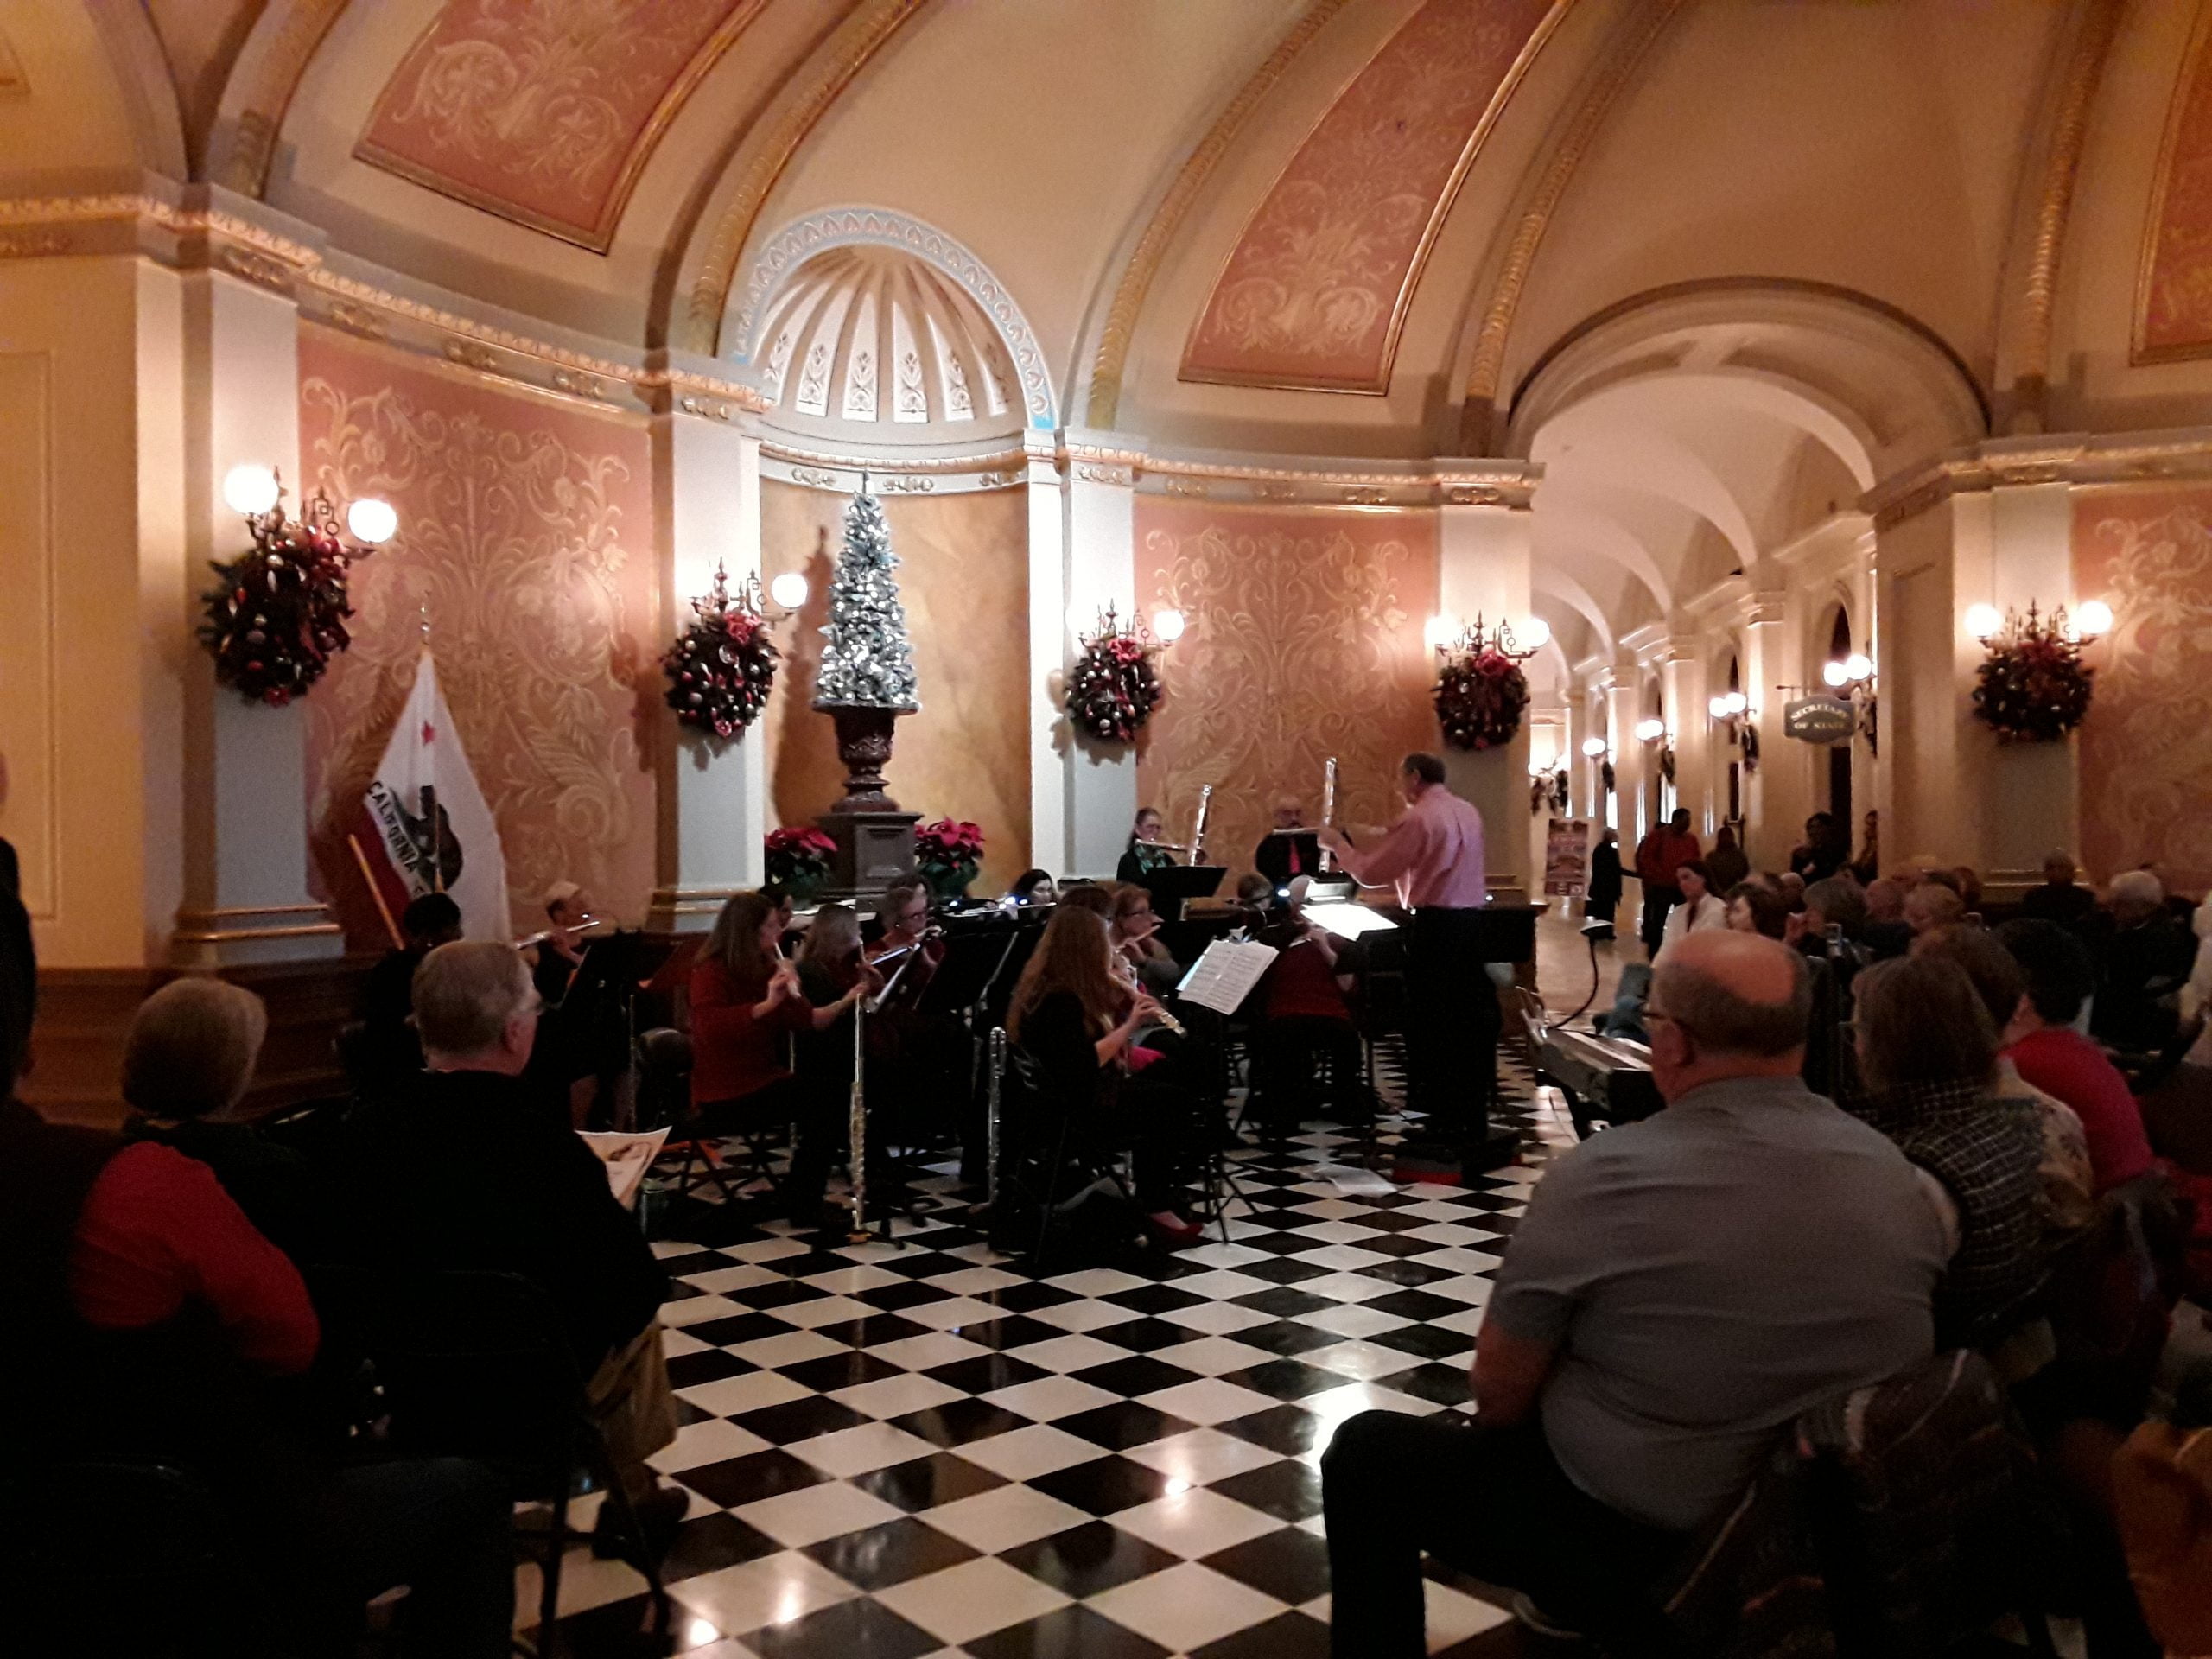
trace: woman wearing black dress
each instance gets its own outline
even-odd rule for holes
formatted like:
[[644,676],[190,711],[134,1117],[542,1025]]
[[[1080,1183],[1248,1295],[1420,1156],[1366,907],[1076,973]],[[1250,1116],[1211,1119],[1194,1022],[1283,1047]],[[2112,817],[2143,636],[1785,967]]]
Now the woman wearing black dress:
[[1586,902],[1586,919],[1612,926],[1623,890],[1623,871],[1617,830],[1608,827],[1603,832],[1591,856],[1591,872]]

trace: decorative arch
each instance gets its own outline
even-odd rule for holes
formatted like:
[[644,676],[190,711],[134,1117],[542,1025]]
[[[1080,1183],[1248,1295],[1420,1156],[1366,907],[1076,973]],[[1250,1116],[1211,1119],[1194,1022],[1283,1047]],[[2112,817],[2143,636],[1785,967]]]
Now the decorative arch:
[[1058,406],[1046,358],[1033,329],[1007,288],[976,255],[950,235],[920,220],[889,209],[857,206],[829,209],[792,222],[766,238],[733,304],[722,336],[735,344],[729,356],[741,365],[756,368],[772,299],[798,268],[819,252],[839,247],[869,245],[901,250],[942,272],[974,301],[999,333],[1016,372],[1028,427],[1050,431],[1058,426]]

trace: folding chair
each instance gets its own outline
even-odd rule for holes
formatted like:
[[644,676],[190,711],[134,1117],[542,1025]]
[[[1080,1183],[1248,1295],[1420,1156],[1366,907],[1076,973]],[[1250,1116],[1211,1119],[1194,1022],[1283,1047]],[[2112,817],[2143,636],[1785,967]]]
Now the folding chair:
[[[689,1093],[693,1051],[690,1035],[671,1027],[658,1027],[642,1033],[638,1043],[642,1073],[637,1118],[641,1129],[668,1126],[670,1132],[659,1160],[677,1160],[675,1188],[677,1198],[695,1198],[702,1187],[713,1186],[725,1204],[739,1203],[742,1188],[754,1179],[763,1181],[772,1196],[779,1182],[768,1160],[775,1134],[788,1126],[781,1118],[753,1122],[738,1118],[711,1117],[694,1110]],[[733,1185],[722,1149],[715,1143],[734,1137],[746,1148],[747,1166]]]

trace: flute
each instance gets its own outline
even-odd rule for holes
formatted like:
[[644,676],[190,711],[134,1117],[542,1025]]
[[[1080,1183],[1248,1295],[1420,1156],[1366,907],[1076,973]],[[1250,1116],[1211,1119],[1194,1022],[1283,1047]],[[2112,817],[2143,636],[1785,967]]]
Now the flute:
[[849,1103],[849,1168],[850,1179],[852,1220],[849,1238],[852,1243],[866,1242],[868,1236],[865,1211],[867,1155],[864,1090],[865,1039],[864,1033],[868,999],[864,995],[854,1005],[854,1036],[853,1075]]
[[1202,785],[1191,851],[1192,862],[1194,866],[1202,864],[1206,827],[1213,787],[1211,784]]
[[[1333,814],[1337,785],[1338,760],[1332,755],[1327,758],[1325,766],[1325,778],[1321,822],[1324,828],[1333,827]],[[1324,874],[1333,872],[1335,866],[1332,853],[1325,847],[1321,850],[1320,865]]]

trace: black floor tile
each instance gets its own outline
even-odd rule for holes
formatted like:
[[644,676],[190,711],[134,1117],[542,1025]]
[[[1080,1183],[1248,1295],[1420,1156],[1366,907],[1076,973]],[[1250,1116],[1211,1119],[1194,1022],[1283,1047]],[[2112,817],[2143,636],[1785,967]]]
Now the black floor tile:
[[1266,1363],[1225,1374],[1223,1381],[1255,1390],[1278,1401],[1294,1402],[1345,1384],[1344,1376],[1288,1357],[1281,1357]]
[[[1232,1333],[1235,1340],[1281,1357],[1293,1357],[1342,1342],[1341,1335],[1291,1319],[1285,1319],[1270,1325],[1254,1326]],[[1324,1303],[1326,1307],[1342,1304]]]
[[930,1332],[933,1328],[893,1313],[884,1313],[817,1326],[816,1334],[851,1347],[876,1347]]
[[890,1420],[893,1426],[941,1446],[953,1447],[1029,1426],[1030,1419],[972,1396]]
[[1336,1305],[1325,1298],[1298,1290],[1289,1286],[1278,1286],[1265,1291],[1252,1293],[1233,1299],[1234,1304],[1281,1319],[1287,1319],[1304,1313],[1319,1311]]
[[[798,1303],[822,1300],[832,1294],[816,1287],[798,1282],[795,1279],[787,1278],[779,1281],[764,1283],[726,1293],[728,1299],[755,1311],[769,1311]],[[781,1262],[767,1264],[773,1269],[782,1269]]]
[[671,1388],[683,1389],[756,1370],[755,1366],[717,1348],[670,1357],[665,1363]]
[[1405,1288],[1369,1300],[1362,1305],[1403,1319],[1421,1321],[1433,1320],[1467,1312],[1468,1304],[1416,1288]]
[[1063,1328],[1041,1322],[1020,1313],[1009,1313],[999,1318],[956,1327],[953,1334],[988,1349],[1002,1351],[1059,1338],[1068,1334]]
[[1192,1306],[1206,1299],[1187,1292],[1178,1290],[1169,1284],[1154,1283],[1113,1294],[1101,1299],[1113,1305],[1128,1308],[1137,1313],[1157,1314]]
[[1166,1493],[1170,1478],[1158,1471],[1117,1455],[1087,1460],[1028,1480],[1027,1484],[1095,1516],[1104,1516],[1155,1500]]
[[1211,1484],[1209,1489],[1287,1522],[1300,1522],[1322,1510],[1320,1473],[1313,1465],[1292,1458],[1237,1473]]
[[1179,1557],[1103,1521],[1093,1521],[1000,1554],[1002,1560],[1078,1600],[1178,1565]]
[[976,1298],[1009,1313],[1031,1313],[1039,1308],[1055,1306],[1077,1299],[1077,1294],[1063,1287],[1033,1281],[1000,1287],[980,1294]]
[[835,1574],[861,1589],[871,1592],[976,1558],[977,1551],[908,1515],[880,1525],[836,1537],[805,1548],[802,1552]]
[[1167,1650],[1079,1604],[961,1644],[974,1659],[1166,1659]]
[[968,1394],[978,1395],[1039,1378],[1050,1373],[1025,1361],[1001,1353],[988,1353],[931,1369],[925,1375]]
[[946,1300],[953,1294],[923,1279],[853,1293],[853,1299],[887,1312],[895,1312],[931,1302]]
[[1249,1627],[1193,1650],[1189,1659],[1326,1659],[1330,1652],[1330,1627],[1302,1612],[1290,1610],[1263,1624]]
[[[686,1621],[680,1613],[665,1622],[672,1628],[660,1630],[650,1596],[641,1593],[562,1618],[558,1622],[559,1651],[563,1659],[657,1659],[696,1644],[689,1640]],[[532,1636],[544,1649],[538,1628],[533,1627]]]
[[726,1510],[823,1483],[830,1478],[817,1468],[779,1448],[772,1448],[682,1471],[674,1478]]
[[778,1368],[780,1374],[805,1387],[824,1393],[887,1377],[906,1375],[901,1369],[858,1347],[849,1351]]
[[664,1583],[671,1583],[778,1553],[784,1546],[726,1511],[714,1511],[682,1522],[661,1567]]
[[1052,1427],[1113,1451],[1126,1450],[1191,1430],[1192,1424],[1133,1401],[1122,1401],[1056,1420]]
[[[1278,1285],[1292,1285],[1325,1275],[1334,1270],[1310,1262],[1294,1260],[1294,1250],[1284,1249],[1274,1261],[1243,1263],[1236,1269],[1240,1274]],[[1256,1249],[1267,1249],[1267,1241],[1261,1239],[1242,1241]],[[1298,1240],[1297,1248],[1310,1248],[1310,1241]],[[1281,1236],[1276,1236],[1274,1243],[1282,1243]]]
[[837,1402],[816,1395],[744,1414],[731,1420],[774,1446],[781,1446],[862,1425],[871,1420]]
[[860,1597],[823,1608],[797,1620],[741,1635],[741,1642],[763,1659],[914,1659],[943,1645],[933,1637],[871,1598]]
[[1379,1385],[1444,1406],[1453,1406],[1464,1403],[1471,1398],[1471,1377],[1466,1363],[1430,1363],[1379,1379]]
[[1250,1415],[1223,1422],[1217,1426],[1223,1432],[1290,1457],[1300,1456],[1311,1450],[1324,1428],[1322,1419],[1294,1405],[1285,1404]]
[[852,1478],[850,1484],[911,1514],[948,1503],[1007,1484],[1004,1478],[948,1451],[928,1455]]
[[1399,1259],[1358,1268],[1353,1270],[1361,1276],[1395,1285],[1414,1288],[1447,1278],[1462,1276],[1459,1269],[1436,1267],[1415,1259]]
[[1330,1591],[1326,1541],[1295,1526],[1287,1526],[1204,1558],[1202,1564],[1295,1607]]
[[687,1334],[702,1342],[719,1346],[730,1346],[776,1336],[789,1334],[795,1327],[767,1313],[749,1312],[686,1326]]
[[[1145,1354],[1133,1354],[1126,1357],[1096,1365],[1071,1374],[1075,1379],[1131,1399],[1196,1380],[1197,1374]],[[1185,1340],[1194,1339],[1198,1333],[1187,1332]]]
[[1467,1356],[1475,1345],[1473,1337],[1432,1325],[1415,1324],[1366,1338],[1376,1345],[1393,1348],[1424,1360],[1442,1361],[1456,1356]]
[[1192,1340],[1196,1333],[1191,1328],[1147,1314],[1082,1333],[1138,1354],[1147,1354],[1160,1349]]

